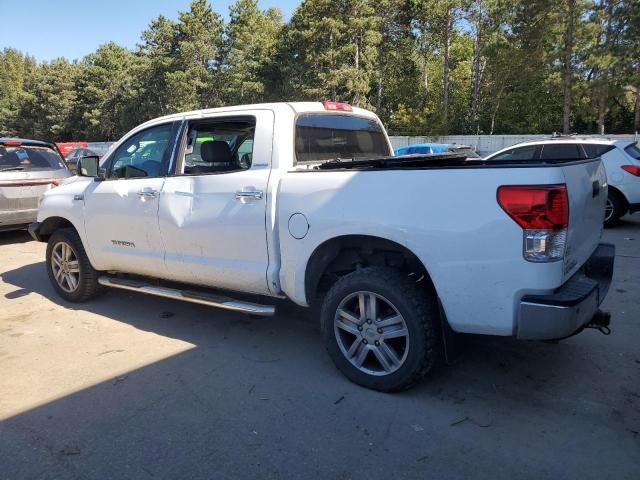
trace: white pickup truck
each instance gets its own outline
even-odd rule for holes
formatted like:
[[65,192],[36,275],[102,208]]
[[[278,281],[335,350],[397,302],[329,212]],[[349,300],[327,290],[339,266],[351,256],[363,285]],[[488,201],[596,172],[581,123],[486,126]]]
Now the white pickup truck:
[[335,102],[301,102],[230,107],[176,114],[149,121],[126,134],[98,164],[97,156],[80,159],[78,174],[43,196],[37,222],[29,226],[33,238],[48,242],[46,265],[53,287],[67,301],[82,302],[92,298],[107,286],[189,301],[257,315],[274,315],[276,299],[289,299],[302,307],[319,305],[323,339],[336,366],[353,382],[384,392],[409,388],[424,376],[441,358],[452,332],[519,337],[523,339],[558,339],[577,333],[587,326],[606,326],[609,317],[598,309],[608,290],[613,270],[614,247],[600,243],[607,191],[605,171],[599,159],[489,162],[449,155],[393,157],[391,143],[375,113]]

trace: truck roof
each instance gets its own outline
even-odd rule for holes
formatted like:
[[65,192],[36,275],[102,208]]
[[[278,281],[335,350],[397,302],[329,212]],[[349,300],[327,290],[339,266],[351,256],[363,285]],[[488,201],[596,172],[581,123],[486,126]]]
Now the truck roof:
[[178,120],[185,118],[196,118],[200,116],[205,116],[210,114],[230,112],[241,112],[245,110],[271,110],[275,111],[282,110],[288,110],[292,111],[296,114],[314,112],[324,112],[348,114],[353,114],[373,118],[378,118],[373,112],[354,106],[351,107],[352,111],[333,111],[327,110],[322,102],[279,102],[231,106],[203,109],[172,114],[156,118],[148,121],[136,128],[145,127],[158,123],[163,123],[167,121]]

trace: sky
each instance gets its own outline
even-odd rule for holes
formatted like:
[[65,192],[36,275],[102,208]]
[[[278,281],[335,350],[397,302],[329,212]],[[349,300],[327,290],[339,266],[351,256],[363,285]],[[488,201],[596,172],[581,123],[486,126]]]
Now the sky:
[[[0,50],[6,47],[12,47],[33,56],[40,61],[48,61],[60,57],[79,59],[95,50],[101,44],[112,41],[129,48],[134,48],[139,41],[141,32],[147,27],[151,20],[162,14],[171,19],[176,19],[179,11],[188,10],[190,0],[0,0]],[[299,4],[300,0],[259,0],[260,8],[265,9],[274,6],[279,7],[283,12],[285,19],[289,18],[294,8]],[[228,7],[235,0],[209,0],[215,10],[228,20]]]

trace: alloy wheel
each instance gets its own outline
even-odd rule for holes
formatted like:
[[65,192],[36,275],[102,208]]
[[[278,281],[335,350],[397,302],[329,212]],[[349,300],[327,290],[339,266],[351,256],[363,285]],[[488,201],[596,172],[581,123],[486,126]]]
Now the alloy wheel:
[[351,364],[363,373],[379,376],[388,375],[398,370],[405,362],[409,348],[409,331],[403,317],[395,306],[387,299],[381,295],[367,291],[360,291],[349,295],[340,302],[336,311],[334,319],[334,333],[339,347],[342,353]]
[[605,212],[605,221],[608,221],[612,216],[614,212],[614,206],[611,200],[608,198],[606,203]]
[[78,288],[80,277],[80,270],[78,258],[72,247],[67,243],[62,241],[55,244],[52,250],[51,259],[51,267],[56,282],[60,288],[69,293],[73,292]]

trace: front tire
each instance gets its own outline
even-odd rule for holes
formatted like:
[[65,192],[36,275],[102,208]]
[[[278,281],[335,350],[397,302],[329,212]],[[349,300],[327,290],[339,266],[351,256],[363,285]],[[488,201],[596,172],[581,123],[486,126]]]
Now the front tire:
[[67,301],[74,302],[85,302],[97,296],[101,290],[98,280],[98,273],[91,265],[80,238],[75,230],[65,227],[54,232],[48,240],[46,255],[47,272],[50,280],[58,294]]
[[326,348],[336,367],[350,380],[364,387],[386,392],[400,391],[413,387],[434,367],[440,357],[440,343],[438,339],[438,315],[435,302],[427,293],[425,288],[397,270],[381,267],[368,267],[353,272],[343,277],[332,286],[324,299],[321,315],[321,327]]

